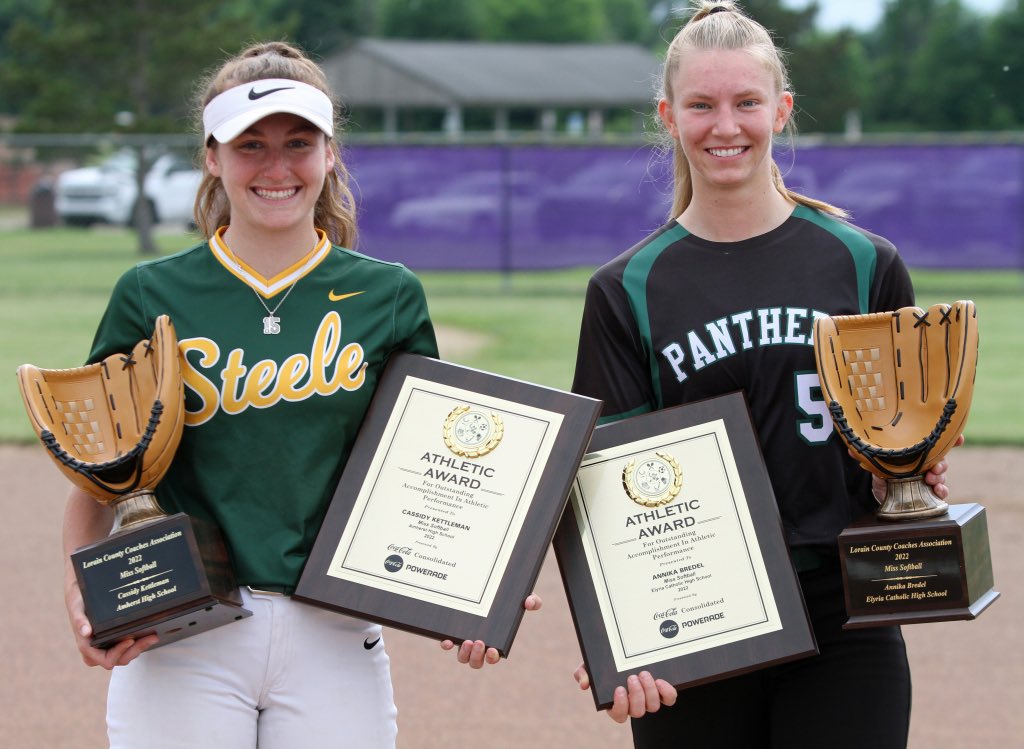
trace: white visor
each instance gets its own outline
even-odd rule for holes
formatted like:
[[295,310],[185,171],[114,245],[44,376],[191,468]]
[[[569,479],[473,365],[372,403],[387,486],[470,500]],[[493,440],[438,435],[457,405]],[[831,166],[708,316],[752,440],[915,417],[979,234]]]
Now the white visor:
[[233,87],[216,96],[206,106],[203,114],[204,142],[208,142],[211,136],[221,143],[230,142],[258,120],[275,113],[291,113],[306,119],[331,138],[333,134],[333,108],[330,98],[317,88],[295,80],[285,79],[265,79]]

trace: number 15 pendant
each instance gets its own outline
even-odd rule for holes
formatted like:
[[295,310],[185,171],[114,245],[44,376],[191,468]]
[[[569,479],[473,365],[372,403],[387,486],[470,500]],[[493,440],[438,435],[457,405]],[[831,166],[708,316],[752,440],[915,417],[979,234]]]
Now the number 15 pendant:
[[279,324],[281,319],[272,315],[263,318],[263,335],[275,335],[280,333],[281,329]]

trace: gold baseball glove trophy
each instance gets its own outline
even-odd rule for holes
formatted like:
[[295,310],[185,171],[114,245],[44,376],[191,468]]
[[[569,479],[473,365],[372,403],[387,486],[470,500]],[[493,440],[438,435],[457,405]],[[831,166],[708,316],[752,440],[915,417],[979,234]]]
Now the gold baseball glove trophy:
[[820,318],[814,322],[814,345],[821,389],[839,435],[862,466],[886,482],[886,498],[874,517],[856,522],[839,535],[849,627],[974,618],[1000,595],[994,591],[985,509],[977,504],[948,505],[924,482],[924,475],[948,453],[961,433],[971,404],[978,353],[977,312],[972,301],[958,301],[952,305],[938,304],[926,310],[911,306],[892,312]]
[[54,462],[70,481],[103,505],[112,505],[115,513],[111,533],[106,539],[74,551],[71,557],[93,631],[92,645],[105,648],[125,638],[157,633],[160,645],[251,615],[242,604],[224,544],[216,527],[182,513],[168,516],[158,504],[153,490],[169,468],[182,435],[185,415],[177,336],[168,316],[158,316],[152,338],[139,342],[129,354],[117,354],[95,364],[77,368],[46,370],[25,363],[17,372],[22,395],[31,423]]

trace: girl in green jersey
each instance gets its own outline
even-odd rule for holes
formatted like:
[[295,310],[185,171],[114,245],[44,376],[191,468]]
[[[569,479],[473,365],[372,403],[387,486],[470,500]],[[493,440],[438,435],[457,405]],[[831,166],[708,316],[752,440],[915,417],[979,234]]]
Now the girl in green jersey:
[[[214,521],[224,534],[249,617],[151,651],[156,635],[125,640],[104,651],[89,646],[91,632],[73,570],[68,566],[65,588],[69,616],[84,662],[111,669],[107,723],[112,748],[197,746],[283,748],[336,746],[393,747],[397,728],[388,661],[378,625],[300,603],[291,597],[388,356],[401,351],[435,357],[438,351],[421,284],[407,268],[357,254],[355,208],[335,135],[335,108],[322,70],[290,44],[257,44],[229,60],[200,87],[204,177],[196,201],[196,223],[206,240],[184,252],[137,265],[119,279],[96,334],[89,361],[128,350],[151,333],[157,315],[169,314],[177,333],[186,394],[184,434],[172,466],[155,491],[164,510]],[[64,544],[68,552],[106,536],[111,526],[111,512],[76,490],[66,506]],[[477,669],[498,659],[482,642],[465,642],[457,649],[457,659]],[[531,596],[526,608],[539,608],[540,600]]]

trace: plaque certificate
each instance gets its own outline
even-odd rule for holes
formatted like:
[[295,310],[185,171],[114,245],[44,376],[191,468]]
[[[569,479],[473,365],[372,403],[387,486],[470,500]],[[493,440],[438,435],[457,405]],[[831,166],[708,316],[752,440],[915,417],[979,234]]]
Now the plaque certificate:
[[[597,588],[602,617],[612,627],[608,634],[616,667],[621,671],[781,629],[781,623],[723,421],[717,420],[594,453],[584,459],[572,496],[573,510],[581,521],[581,534],[592,576],[601,580]],[[681,485],[678,494],[657,508],[638,504],[624,488],[622,475],[632,470],[633,482],[645,470],[650,484],[662,476]]]
[[572,488],[571,507],[556,538],[556,548],[598,708],[610,706],[614,690],[631,673],[645,670],[678,686],[689,686],[816,652],[796,577],[786,549],[775,502],[741,393],[644,415],[598,428]]
[[[487,616],[545,466],[562,422],[562,414],[479,394],[470,394],[445,384],[407,376],[327,572],[331,576],[482,616]],[[502,430],[502,438],[493,450],[471,460],[462,449],[451,450],[443,438],[445,424],[454,421],[457,434],[460,419],[481,444],[487,431]]]
[[392,360],[385,371],[295,593],[298,598],[439,639],[481,639],[506,654],[522,614],[522,602],[531,591],[600,409],[599,401],[418,356],[400,355]]

